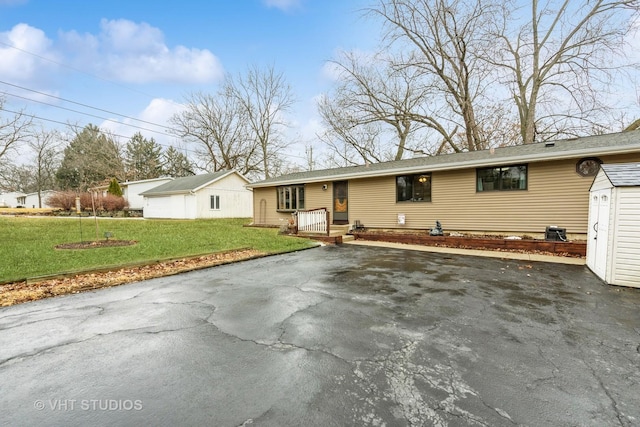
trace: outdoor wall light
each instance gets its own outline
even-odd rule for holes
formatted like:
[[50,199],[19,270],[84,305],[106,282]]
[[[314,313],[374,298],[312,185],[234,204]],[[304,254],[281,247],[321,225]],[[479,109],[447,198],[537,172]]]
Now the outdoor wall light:
[[325,183],[322,187],[322,190],[325,191],[328,189],[328,185],[326,184]]

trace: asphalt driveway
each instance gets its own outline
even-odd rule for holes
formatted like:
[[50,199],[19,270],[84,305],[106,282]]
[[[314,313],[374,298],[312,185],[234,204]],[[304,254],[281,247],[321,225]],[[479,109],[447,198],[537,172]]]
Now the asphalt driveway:
[[0,425],[116,425],[299,426],[303,425],[444,426],[599,426],[640,425],[640,290],[606,286],[583,266],[525,262],[383,248],[344,245],[324,247],[229,265],[87,293],[77,294],[0,309]]

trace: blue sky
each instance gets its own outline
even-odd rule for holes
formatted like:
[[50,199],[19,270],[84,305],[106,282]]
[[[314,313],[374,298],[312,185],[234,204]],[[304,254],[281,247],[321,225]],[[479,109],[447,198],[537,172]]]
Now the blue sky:
[[[293,88],[297,101],[289,119],[293,125],[290,134],[297,142],[290,153],[303,157],[305,142],[311,142],[319,126],[314,99],[329,89],[333,82],[325,64],[340,50],[373,50],[377,44],[380,31],[375,24],[363,17],[362,9],[371,4],[371,0],[191,0],[165,2],[141,0],[0,0],[0,93],[6,93],[6,109],[25,109],[30,113],[47,119],[83,125],[94,123],[109,129],[118,135],[129,136],[140,129],[62,109],[67,108],[152,129],[162,129],[87,107],[93,107],[163,125],[178,108],[185,95],[195,91],[214,93],[225,72],[236,75],[251,65],[270,66],[283,73]],[[145,136],[154,138],[164,145],[178,142],[161,134],[141,130]],[[63,127],[52,122],[42,121],[45,128]],[[30,101],[23,98],[39,100],[49,105]]]

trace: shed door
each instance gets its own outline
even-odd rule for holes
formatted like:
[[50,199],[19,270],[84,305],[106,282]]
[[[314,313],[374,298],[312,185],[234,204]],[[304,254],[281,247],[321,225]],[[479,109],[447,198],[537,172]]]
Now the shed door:
[[604,281],[607,267],[607,255],[608,249],[611,194],[611,188],[591,192],[590,196],[589,221],[589,236],[587,260],[588,266]]

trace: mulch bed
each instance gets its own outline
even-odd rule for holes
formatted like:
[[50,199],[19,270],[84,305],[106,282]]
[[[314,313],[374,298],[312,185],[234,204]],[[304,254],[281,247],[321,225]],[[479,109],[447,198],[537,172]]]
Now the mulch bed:
[[409,233],[374,231],[355,231],[351,233],[358,239],[420,245],[472,249],[491,250],[509,252],[536,253],[572,257],[586,257],[586,241],[551,241],[531,239],[507,239],[501,236],[431,236],[426,232],[415,232]]
[[88,241],[79,242],[75,242],[60,244],[55,246],[56,249],[90,249],[108,247],[117,247],[134,245],[138,242],[134,240],[121,240],[112,239],[108,240]]
[[0,307],[13,305],[55,296],[115,286],[133,282],[171,275],[180,273],[264,256],[265,253],[251,249],[239,249],[229,251],[200,256],[177,259],[126,267],[115,270],[103,271],[95,271],[61,276],[44,279],[15,282],[0,285]]

